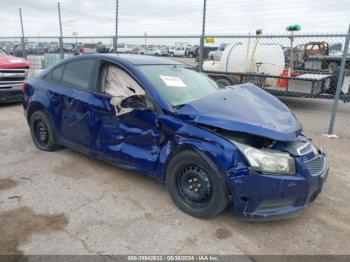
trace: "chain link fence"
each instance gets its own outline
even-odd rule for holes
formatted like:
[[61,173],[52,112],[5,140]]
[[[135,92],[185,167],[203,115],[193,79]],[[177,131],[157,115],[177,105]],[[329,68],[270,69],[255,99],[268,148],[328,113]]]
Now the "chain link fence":
[[[68,21],[61,17],[60,8],[58,9],[60,18],[56,22],[52,20],[52,16],[46,18],[50,27],[55,22],[60,30],[68,28],[73,32],[72,36],[26,36],[21,18],[21,37],[0,37],[0,47],[12,55],[28,59],[35,73],[69,56],[97,53],[121,53],[167,57],[178,60],[195,69],[206,73],[216,81],[220,87],[242,83],[252,83],[275,95],[291,109],[303,126],[305,132],[322,133],[332,133],[342,136],[350,137],[350,94],[349,90],[350,80],[350,59],[347,40],[350,34],[294,34],[290,33],[278,34],[263,34],[259,31],[255,34],[227,35],[211,33],[218,32],[214,24],[220,24],[223,32],[232,32],[231,22],[229,26],[224,14],[232,16],[216,4],[210,3],[207,18],[205,1],[191,2],[180,8],[171,2],[162,2],[156,11],[151,6],[151,2],[145,1],[138,3],[120,1],[119,6],[110,1],[97,3],[97,13],[105,14],[105,19],[115,19],[115,34],[108,36],[80,36],[75,27],[74,16],[77,11],[83,14],[92,11],[83,5],[68,7],[63,6],[63,13],[73,18]],[[153,18],[135,20],[133,25],[127,23],[123,12],[119,12],[118,7],[128,13],[144,7],[144,16],[148,15]],[[158,24],[161,32],[168,31],[167,22],[178,25],[188,35],[156,35],[153,25]],[[184,15],[184,23],[179,15],[182,9],[198,14],[190,19]],[[202,28],[201,35],[197,29],[195,35],[184,26],[192,21],[198,29]],[[91,30],[89,21],[84,21],[83,31],[87,34]],[[103,30],[103,22],[94,26],[99,31]],[[233,19],[240,21],[244,18],[239,16]],[[118,8],[111,11],[111,5]],[[160,10],[164,10],[164,14],[160,15]],[[36,23],[30,26],[39,26]],[[146,32],[141,34],[140,30]],[[169,10],[173,11],[165,14]]]
[[[299,35],[291,37],[291,35],[277,35],[257,36],[253,35],[231,36],[210,36],[219,44],[220,50],[211,52],[208,60],[204,61],[203,70],[216,79],[221,86],[250,82],[275,95],[290,108],[302,124],[305,131],[326,134],[329,130],[338,82],[340,86],[339,98],[340,102],[336,114],[337,118],[334,133],[341,136],[349,136],[350,132],[350,107],[349,103],[350,99],[349,85],[350,81],[350,56],[342,57],[345,46],[346,34],[326,34],[324,35]],[[341,73],[341,63],[345,59],[345,71]],[[206,47],[213,46],[207,43]],[[341,79],[344,74],[344,80]]]
[[[305,132],[309,132],[326,134],[329,130],[333,105],[339,77],[346,34],[330,34],[326,35],[298,35],[293,38],[293,44],[290,35],[281,35],[255,36],[251,35],[229,36],[217,35],[207,36],[203,50],[203,71],[213,78],[222,87],[229,85],[243,83],[252,83],[275,95],[291,109],[303,126]],[[200,44],[200,36],[120,36],[118,38],[117,53],[123,53],[166,57],[177,60],[197,70],[199,66]],[[26,56],[35,71],[46,68],[61,59],[58,37],[50,38],[27,37],[25,47]],[[63,49],[64,57],[96,53],[114,53],[114,37],[70,37],[63,39]],[[350,95],[349,91],[350,77],[349,58],[346,58],[344,78],[339,97],[340,102],[336,112],[336,119],[333,133],[342,136],[350,137]],[[1,42],[4,49],[16,56],[23,56],[20,38],[2,38]]]

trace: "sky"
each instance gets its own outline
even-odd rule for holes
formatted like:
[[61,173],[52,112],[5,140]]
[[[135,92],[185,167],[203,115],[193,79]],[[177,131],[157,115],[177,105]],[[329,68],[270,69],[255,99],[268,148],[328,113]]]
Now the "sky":
[[[265,34],[285,33],[285,26],[297,23],[301,25],[301,33],[346,33],[350,22],[350,0],[319,0],[315,1],[305,0],[284,1],[280,0],[207,0],[206,34],[243,34],[254,33],[256,28],[263,28]],[[118,25],[119,35],[144,35],[145,31],[149,35],[197,35],[201,34],[203,0],[119,0],[119,21]],[[0,0],[0,23],[1,27],[0,37],[12,37],[21,35],[18,9],[22,8],[25,35],[34,37],[53,36],[59,35],[57,4],[57,0]],[[80,36],[110,36],[115,34],[115,0],[60,0],[61,5],[63,28],[63,35],[72,36],[74,31]]]

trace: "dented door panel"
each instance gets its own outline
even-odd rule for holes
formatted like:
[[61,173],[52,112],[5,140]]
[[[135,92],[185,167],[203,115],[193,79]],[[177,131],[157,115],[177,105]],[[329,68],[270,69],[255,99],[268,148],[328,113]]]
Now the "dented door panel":
[[114,163],[121,165],[130,169],[140,169],[151,172],[154,170],[159,155],[160,147],[159,142],[160,134],[157,125],[157,117],[156,113],[150,110],[139,109],[135,109],[125,114],[117,115],[115,109],[110,103],[110,97],[102,95],[96,95],[90,105],[91,109],[91,125],[90,129],[91,137],[91,145],[95,155],[102,155]]

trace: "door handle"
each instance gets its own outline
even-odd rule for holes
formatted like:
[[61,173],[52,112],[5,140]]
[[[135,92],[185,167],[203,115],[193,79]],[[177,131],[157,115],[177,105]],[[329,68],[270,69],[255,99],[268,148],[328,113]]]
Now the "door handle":
[[95,107],[93,106],[91,106],[91,110],[94,112],[106,114],[110,114],[110,111],[108,109]]
[[156,129],[160,129],[161,125],[161,123],[158,117],[159,116],[156,116],[155,120],[154,124],[155,122],[155,127]]
[[48,94],[49,98],[55,101],[58,101],[62,99],[61,95],[58,94],[51,91],[48,91]]
[[70,106],[74,106],[73,105],[75,101],[75,98],[73,98],[69,97],[68,99],[68,103]]

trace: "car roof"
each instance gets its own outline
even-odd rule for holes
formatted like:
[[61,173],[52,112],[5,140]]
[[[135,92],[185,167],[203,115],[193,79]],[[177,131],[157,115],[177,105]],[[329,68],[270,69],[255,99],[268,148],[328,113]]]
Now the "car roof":
[[110,60],[114,60],[117,62],[125,61],[133,65],[181,65],[183,64],[179,62],[171,59],[160,57],[158,57],[143,55],[123,54],[98,54],[94,55],[88,55],[91,57],[104,57],[109,59]]
[[161,57],[150,56],[144,55],[122,54],[88,54],[86,55],[82,55],[74,56],[61,60],[47,68],[42,72],[40,73],[40,77],[45,76],[48,72],[61,65],[77,60],[87,58],[93,58],[97,59],[100,58],[104,58],[112,62],[121,63],[128,63],[134,66],[143,65],[184,65],[184,64],[174,60]]

